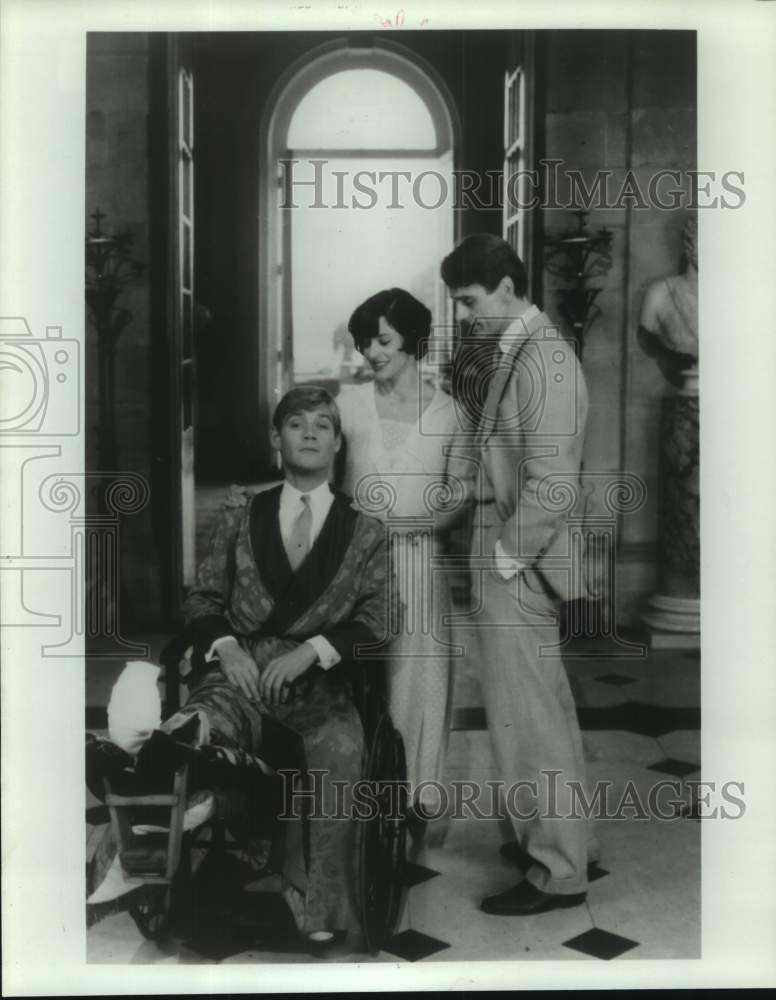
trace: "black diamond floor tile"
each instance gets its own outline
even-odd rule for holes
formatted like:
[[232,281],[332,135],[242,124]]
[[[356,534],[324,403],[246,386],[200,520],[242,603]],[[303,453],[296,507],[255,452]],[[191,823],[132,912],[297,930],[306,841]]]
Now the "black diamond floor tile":
[[411,862],[405,864],[403,884],[408,888],[418,885],[440,874],[439,872],[422,865]]
[[581,730],[593,731],[612,730],[621,728],[622,712],[623,704],[592,707],[577,704],[577,716]]
[[604,869],[596,862],[588,863],[587,870],[588,883],[591,883],[609,875],[610,873],[608,870]]
[[683,777],[699,770],[701,766],[697,763],[689,762],[674,758],[666,758],[649,766],[647,769],[680,777]]
[[626,702],[617,705],[593,707],[579,706],[577,711],[580,728],[589,731],[613,731],[622,730],[648,736],[658,737],[679,729],[690,730],[700,730],[700,708],[688,708],[670,707],[633,702]]
[[637,702],[627,702],[620,706],[623,724],[619,728],[645,736],[658,737],[676,730],[700,730],[700,708],[687,708],[663,706]]
[[636,679],[632,677],[610,673],[612,674],[601,675],[594,678],[595,681],[611,685],[621,686],[634,683]]
[[564,946],[599,959],[608,960],[618,957],[636,946],[640,943],[598,928],[594,928],[563,943]]
[[408,961],[413,962],[430,956],[451,946],[447,943],[415,930],[410,929],[393,936],[383,947],[383,951]]
[[226,922],[211,924],[207,929],[207,933],[200,935],[184,942],[184,947],[200,956],[215,962],[252,950],[256,943],[255,933],[249,927],[236,927]]

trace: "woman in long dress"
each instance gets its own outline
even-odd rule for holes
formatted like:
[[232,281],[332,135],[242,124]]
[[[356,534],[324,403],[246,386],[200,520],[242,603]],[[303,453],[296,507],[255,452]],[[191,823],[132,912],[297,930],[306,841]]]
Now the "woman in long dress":
[[434,557],[441,554],[443,533],[461,514],[470,472],[463,448],[454,444],[464,429],[451,396],[422,378],[419,364],[427,349],[431,320],[430,310],[407,292],[397,287],[374,294],[354,311],[348,327],[374,381],[342,390],[338,398],[345,444],[343,488],[362,510],[384,519],[389,527],[403,610],[402,631],[392,639],[387,651],[387,688],[390,714],[404,741],[414,812],[421,821],[432,816],[440,803],[433,783],[442,783],[452,704],[452,665],[449,617],[451,613],[449,574],[434,569]]

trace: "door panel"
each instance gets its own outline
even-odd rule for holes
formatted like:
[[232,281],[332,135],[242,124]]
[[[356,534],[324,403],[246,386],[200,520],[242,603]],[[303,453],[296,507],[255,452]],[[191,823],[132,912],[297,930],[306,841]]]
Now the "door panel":
[[176,131],[177,137],[177,189],[176,193],[177,215],[178,264],[175,290],[178,307],[176,319],[180,397],[180,422],[178,446],[180,459],[180,477],[181,583],[184,588],[193,584],[195,571],[195,531],[196,525],[194,447],[194,428],[196,389],[193,327],[196,309],[194,293],[194,142],[193,127],[194,81],[190,61],[180,45],[177,72],[178,95]]

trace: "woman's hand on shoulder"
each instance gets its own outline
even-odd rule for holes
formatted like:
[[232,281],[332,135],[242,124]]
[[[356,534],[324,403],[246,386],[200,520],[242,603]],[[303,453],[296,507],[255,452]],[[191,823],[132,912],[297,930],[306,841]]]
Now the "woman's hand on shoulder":
[[235,484],[229,485],[229,487],[222,504],[223,508],[232,509],[245,507],[248,503],[251,493],[247,487]]

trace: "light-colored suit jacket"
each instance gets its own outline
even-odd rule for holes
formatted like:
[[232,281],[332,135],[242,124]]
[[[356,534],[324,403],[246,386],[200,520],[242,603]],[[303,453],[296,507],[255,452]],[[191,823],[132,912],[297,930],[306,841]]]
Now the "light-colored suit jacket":
[[490,385],[476,435],[481,457],[485,494],[493,493],[496,517],[487,544],[500,540],[505,550],[528,566],[523,572],[529,586],[541,587],[534,574],[539,574],[557,596],[567,600],[588,595],[582,532],[569,532],[570,522],[578,524],[584,501],[579,482],[588,400],[584,377],[573,347],[544,312],[514,322],[506,332],[512,342],[510,350],[502,356]]

